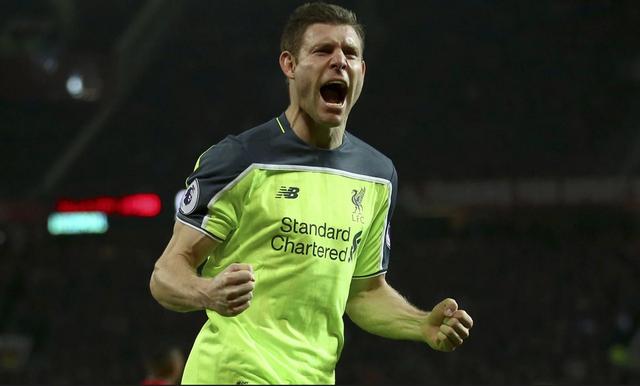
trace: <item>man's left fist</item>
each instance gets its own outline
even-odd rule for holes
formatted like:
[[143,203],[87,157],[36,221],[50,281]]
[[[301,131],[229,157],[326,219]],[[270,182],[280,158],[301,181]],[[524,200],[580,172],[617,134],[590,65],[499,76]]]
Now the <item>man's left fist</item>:
[[435,306],[426,318],[424,325],[422,327],[426,342],[434,349],[440,351],[449,352],[454,350],[464,342],[469,336],[469,331],[473,325],[473,321],[466,311],[458,309],[458,305],[454,299],[447,298]]

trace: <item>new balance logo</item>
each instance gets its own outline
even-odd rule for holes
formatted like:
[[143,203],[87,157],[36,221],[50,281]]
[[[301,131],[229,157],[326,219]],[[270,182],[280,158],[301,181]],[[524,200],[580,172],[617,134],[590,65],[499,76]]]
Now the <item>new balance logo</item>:
[[300,190],[300,188],[292,186],[291,187],[281,186],[277,193],[276,194],[275,198],[277,198],[294,199],[298,197],[298,194]]

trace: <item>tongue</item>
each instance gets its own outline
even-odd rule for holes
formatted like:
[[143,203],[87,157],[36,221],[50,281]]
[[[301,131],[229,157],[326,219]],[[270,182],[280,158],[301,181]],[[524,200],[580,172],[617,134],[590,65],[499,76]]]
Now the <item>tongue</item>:
[[324,100],[329,103],[334,103],[338,104],[342,103],[341,97],[340,96],[340,92],[334,88],[329,86],[330,87],[322,87],[321,90],[321,94]]

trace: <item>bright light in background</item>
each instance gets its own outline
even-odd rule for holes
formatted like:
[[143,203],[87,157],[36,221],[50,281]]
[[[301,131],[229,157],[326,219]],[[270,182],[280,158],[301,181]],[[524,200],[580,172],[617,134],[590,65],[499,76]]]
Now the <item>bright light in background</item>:
[[108,229],[108,222],[106,214],[99,212],[77,212],[73,213],[54,213],[49,216],[48,221],[48,230],[50,234],[55,235],[86,234],[98,234],[105,233]]
[[77,57],[71,67],[64,70],[67,75],[66,88],[67,93],[74,99],[84,101],[95,101],[99,99],[102,93],[103,83],[103,75],[100,68],[97,63],[97,59],[93,57]]
[[140,193],[119,197],[104,196],[81,200],[59,199],[56,205],[57,212],[101,212],[107,214],[116,214],[124,216],[143,217],[155,217],[161,212],[162,206],[161,199],[157,194],[151,193]]
[[72,97],[77,98],[81,98],[84,93],[84,87],[83,80],[81,76],[77,74],[71,74],[67,80],[66,85],[67,90]]
[[153,217],[158,215],[161,210],[161,201],[158,195],[154,194],[146,194],[142,193],[140,194],[129,195],[120,199],[119,212],[121,215],[126,216]]

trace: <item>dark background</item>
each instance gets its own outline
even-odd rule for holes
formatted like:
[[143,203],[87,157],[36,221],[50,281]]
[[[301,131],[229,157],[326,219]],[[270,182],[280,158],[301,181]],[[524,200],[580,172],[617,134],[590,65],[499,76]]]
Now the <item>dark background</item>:
[[[336,374],[337,383],[527,384],[640,383],[639,218],[640,204],[640,4],[636,1],[360,1],[338,2],[356,12],[367,30],[367,74],[363,93],[349,120],[348,129],[392,158],[400,178],[398,207],[393,222],[393,252],[387,280],[413,303],[427,310],[445,297],[453,297],[476,319],[471,338],[453,354],[437,353],[418,343],[390,341],[366,334],[346,320],[346,344]],[[205,317],[204,313],[178,314],[163,310],[148,294],[148,280],[154,263],[171,236],[175,196],[200,153],[227,135],[238,133],[282,113],[288,102],[284,79],[277,64],[280,31],[288,15],[300,1],[274,1],[56,0],[0,2],[0,299],[0,383],[139,383],[145,375],[143,359],[159,347],[178,346],[186,355]],[[58,198],[82,199],[102,195],[116,196],[153,191],[163,198],[163,212],[153,219],[110,217],[110,230],[104,235],[50,236],[45,224]],[[72,98],[64,84],[73,72],[83,76],[85,93]]]

